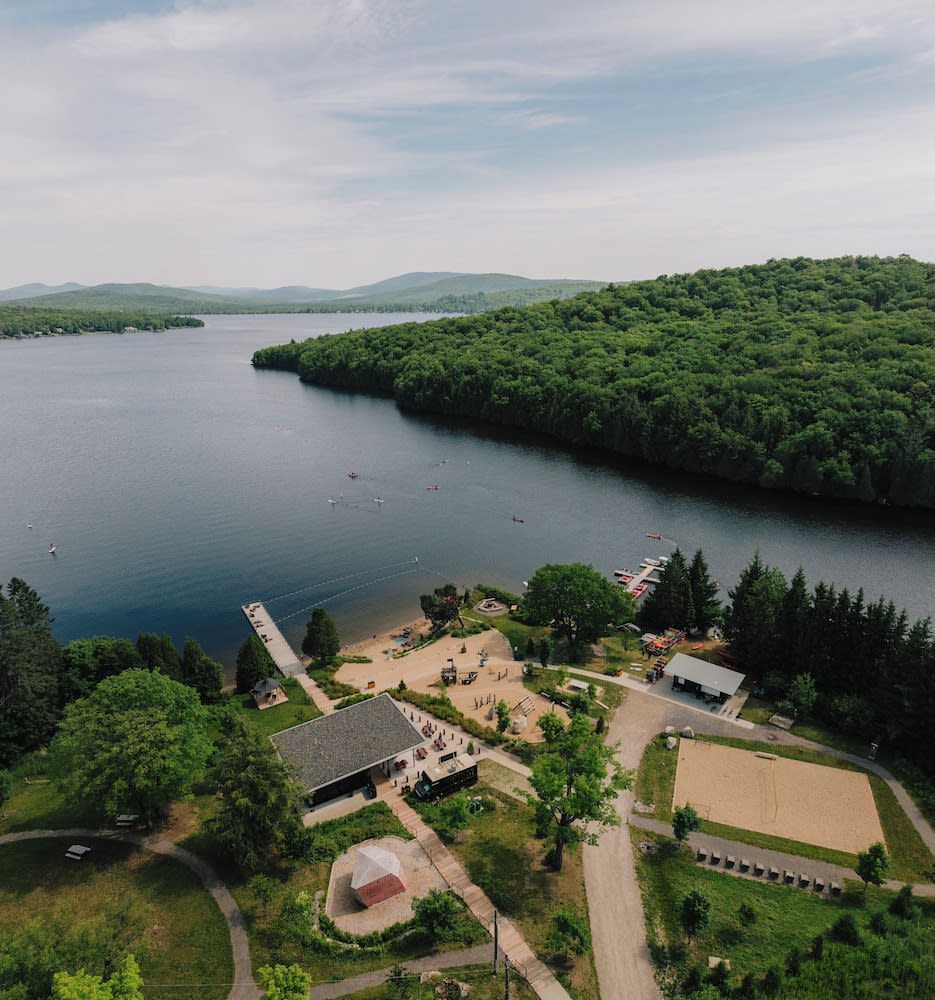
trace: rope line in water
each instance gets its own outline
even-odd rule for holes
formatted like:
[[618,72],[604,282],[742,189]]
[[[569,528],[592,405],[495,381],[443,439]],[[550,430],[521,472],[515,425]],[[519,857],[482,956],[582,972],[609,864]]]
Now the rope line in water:
[[[310,605],[282,617],[273,620],[277,624],[304,613],[313,608],[322,606],[346,595],[381,582],[419,571],[421,567],[416,558],[415,563],[408,563],[410,568],[362,583],[317,601]],[[356,576],[361,574],[350,574]]]
[[380,567],[364,569],[359,571],[316,583],[284,594],[269,598],[264,599],[263,603],[266,604],[299,594],[309,590],[330,585],[344,580],[348,580],[366,573],[378,572],[404,565],[411,565],[413,562],[418,563],[418,556],[414,559],[385,565]]

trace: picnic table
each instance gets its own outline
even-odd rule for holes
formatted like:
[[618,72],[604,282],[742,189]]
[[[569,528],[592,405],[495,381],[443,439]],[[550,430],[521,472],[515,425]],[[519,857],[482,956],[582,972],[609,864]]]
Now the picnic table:
[[72,860],[79,861],[83,859],[84,855],[91,851],[91,847],[77,844],[74,844],[69,847],[65,854],[65,857]]

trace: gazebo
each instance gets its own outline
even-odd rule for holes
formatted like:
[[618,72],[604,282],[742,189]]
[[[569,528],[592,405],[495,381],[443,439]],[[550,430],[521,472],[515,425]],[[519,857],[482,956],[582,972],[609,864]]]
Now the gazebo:
[[251,689],[251,694],[257,706],[261,710],[288,701],[288,697],[285,692],[280,681],[276,678],[271,677],[260,681]]

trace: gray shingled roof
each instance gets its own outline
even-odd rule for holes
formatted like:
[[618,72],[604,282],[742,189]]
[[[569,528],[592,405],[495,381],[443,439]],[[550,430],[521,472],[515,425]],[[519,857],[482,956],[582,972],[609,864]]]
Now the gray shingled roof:
[[297,768],[299,782],[310,792],[407,752],[424,742],[424,736],[388,694],[384,693],[378,696],[275,734],[271,738],[283,757]]
[[688,680],[730,696],[734,694],[744,679],[745,675],[721,666],[681,653],[676,653],[666,666],[666,673]]

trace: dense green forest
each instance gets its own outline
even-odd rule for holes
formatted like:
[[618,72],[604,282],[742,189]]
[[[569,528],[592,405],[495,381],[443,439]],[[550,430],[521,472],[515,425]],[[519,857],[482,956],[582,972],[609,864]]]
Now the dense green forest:
[[355,331],[256,352],[254,365],[296,370],[304,381],[390,395],[410,410],[468,417],[548,434],[568,444],[604,449],[619,455],[770,488],[923,507],[935,507],[935,414],[930,386],[935,385],[935,266],[907,258],[851,257],[819,261],[805,258],[635,282],[523,308],[506,308],[473,316]]
[[144,330],[163,330],[180,327],[200,327],[204,325],[202,320],[189,316],[173,316],[103,310],[90,310],[39,308],[16,305],[8,306],[0,305],[0,337],[15,338],[46,335],[81,334],[92,332],[122,332],[133,329]]

